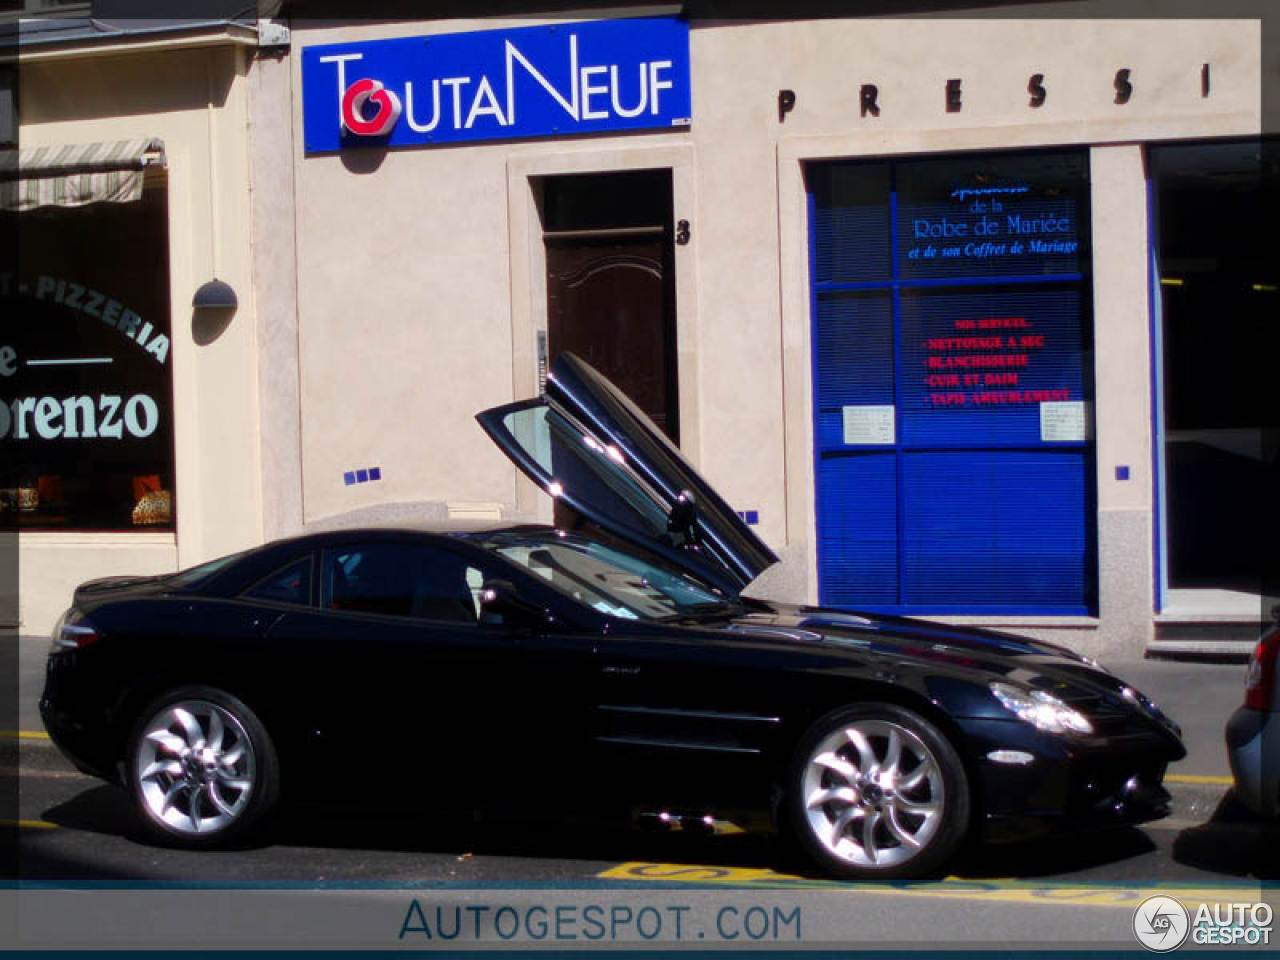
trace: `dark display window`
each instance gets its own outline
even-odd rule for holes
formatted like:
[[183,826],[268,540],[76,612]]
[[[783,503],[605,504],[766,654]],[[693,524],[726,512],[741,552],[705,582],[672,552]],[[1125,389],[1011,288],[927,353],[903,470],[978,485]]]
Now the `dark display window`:
[[912,613],[1092,613],[1096,608],[1092,424],[1092,337],[1087,268],[1089,261],[1088,163],[1082,150],[813,165],[807,169],[812,226],[815,455],[820,599],[824,604]]
[[1280,176],[1280,143],[1258,140],[1161,146],[1150,148],[1159,335],[1157,356],[1163,490],[1163,564],[1166,586],[1175,589],[1215,589],[1259,593],[1264,572],[1274,568],[1275,545],[1264,536],[1264,518],[1275,511],[1274,452],[1265,449],[1264,430],[1277,426],[1272,369],[1280,343],[1280,247],[1272,217]]
[[0,334],[0,437],[7,451],[0,469],[0,525],[25,529],[70,530],[173,530],[174,502],[171,323],[169,314],[167,197],[163,185],[145,188],[141,200],[125,203],[98,203],[76,208],[45,207],[14,214],[19,241],[16,272],[0,275],[7,322]]

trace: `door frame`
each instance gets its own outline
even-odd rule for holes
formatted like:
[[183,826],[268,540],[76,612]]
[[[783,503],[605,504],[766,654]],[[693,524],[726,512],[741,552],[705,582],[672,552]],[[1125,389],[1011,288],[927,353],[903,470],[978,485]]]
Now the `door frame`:
[[[507,180],[511,306],[512,397],[519,400],[536,396],[539,390],[539,335],[547,337],[548,324],[546,260],[540,214],[542,177],[662,169],[671,170],[673,218],[693,221],[696,210],[694,150],[689,144],[620,149],[600,149],[569,153],[516,155],[507,160]],[[696,272],[698,232],[695,221],[687,243],[674,245],[676,340],[681,451],[696,468],[702,460],[698,374],[698,332]],[[518,476],[514,493],[518,513],[550,523],[553,506],[533,483]]]

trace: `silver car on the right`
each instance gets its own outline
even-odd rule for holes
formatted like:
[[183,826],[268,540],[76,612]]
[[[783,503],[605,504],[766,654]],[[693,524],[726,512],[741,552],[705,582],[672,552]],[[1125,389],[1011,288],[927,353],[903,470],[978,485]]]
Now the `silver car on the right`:
[[[1225,730],[1230,763],[1234,778],[1236,795],[1253,813],[1265,817],[1280,817],[1280,694],[1278,690],[1277,661],[1280,656],[1280,622],[1276,622],[1262,635],[1253,653],[1246,679],[1244,704],[1233,713]],[[1272,609],[1272,617],[1280,621],[1280,606]]]

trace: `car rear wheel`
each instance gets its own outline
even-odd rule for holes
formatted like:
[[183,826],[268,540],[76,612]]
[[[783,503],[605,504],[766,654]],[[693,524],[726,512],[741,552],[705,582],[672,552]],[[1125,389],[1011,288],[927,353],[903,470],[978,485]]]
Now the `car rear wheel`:
[[273,808],[279,795],[279,772],[274,748],[262,723],[248,706],[226,692],[204,687],[192,687],[171,691],[144,709],[131,737],[127,765],[128,786],[145,824],[155,836],[187,846],[221,846],[243,841]]
[[947,738],[921,716],[895,705],[876,703],[839,710],[817,721],[800,742],[790,768],[787,799],[790,824],[800,844],[813,861],[830,874],[851,879],[897,879],[924,875],[940,867],[955,851],[967,832],[970,813],[969,785],[962,762]]

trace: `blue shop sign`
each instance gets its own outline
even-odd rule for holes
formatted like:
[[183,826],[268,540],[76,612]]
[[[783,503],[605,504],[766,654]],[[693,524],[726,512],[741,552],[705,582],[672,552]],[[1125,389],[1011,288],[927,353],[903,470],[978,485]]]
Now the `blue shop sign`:
[[304,47],[302,66],[305,149],[308,154],[364,146],[409,146],[485,140],[574,135],[687,126],[691,118],[688,24],[673,17],[589,22]]

